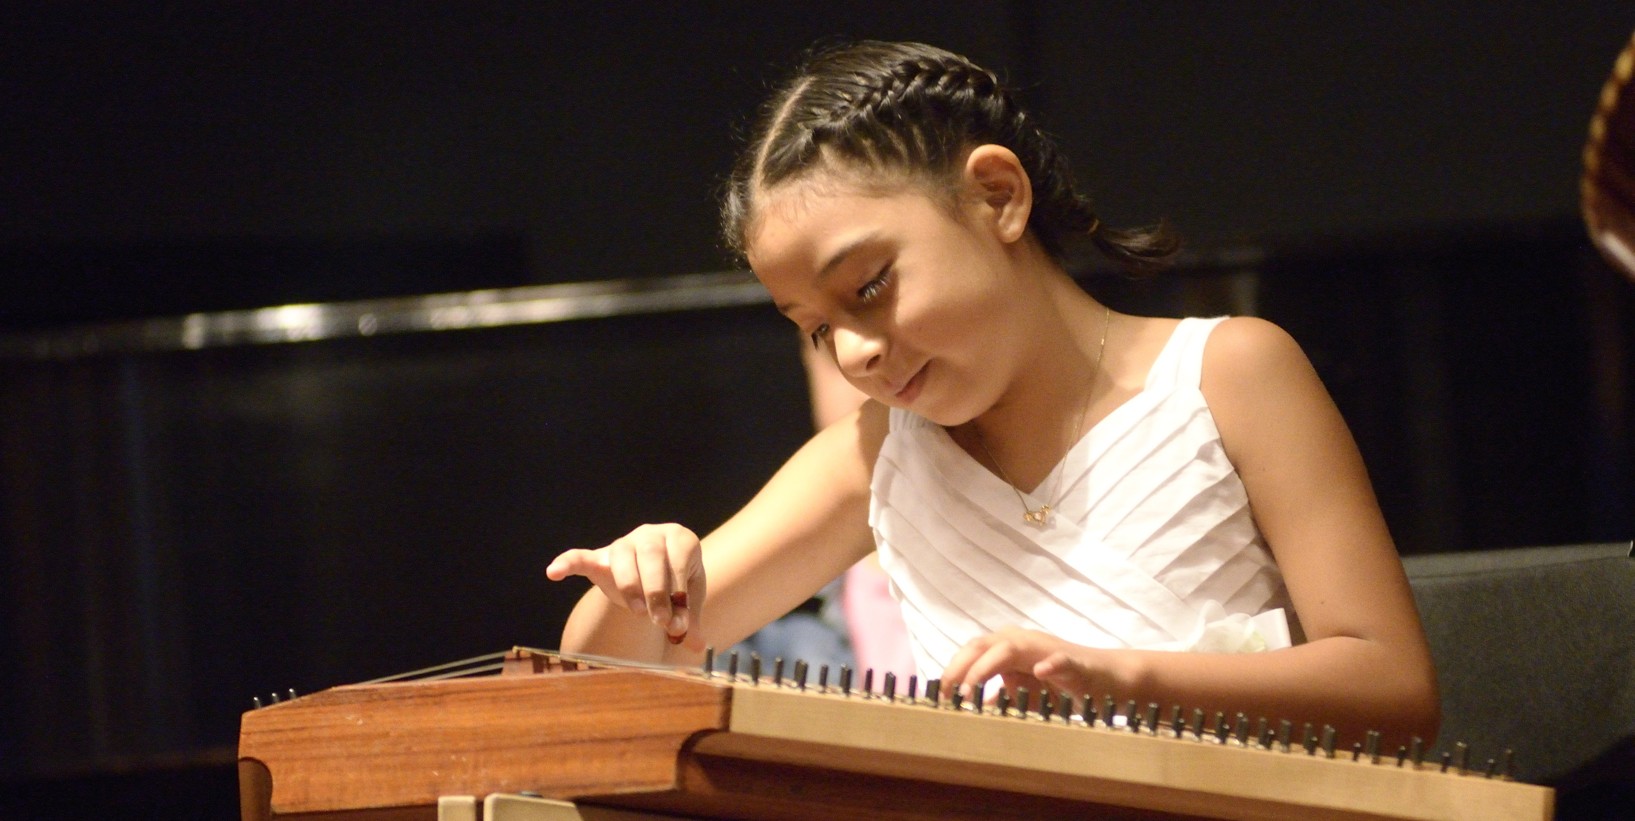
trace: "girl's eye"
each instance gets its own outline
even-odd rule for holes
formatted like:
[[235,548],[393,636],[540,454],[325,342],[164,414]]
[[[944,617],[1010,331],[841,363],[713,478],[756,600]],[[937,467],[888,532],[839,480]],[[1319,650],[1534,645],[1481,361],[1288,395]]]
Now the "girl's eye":
[[815,348],[822,348],[822,340],[828,336],[830,329],[829,324],[821,324],[810,335],[811,342]]
[[873,279],[863,285],[857,292],[859,299],[864,302],[869,302],[875,299],[885,290],[891,279],[891,269],[887,268]]

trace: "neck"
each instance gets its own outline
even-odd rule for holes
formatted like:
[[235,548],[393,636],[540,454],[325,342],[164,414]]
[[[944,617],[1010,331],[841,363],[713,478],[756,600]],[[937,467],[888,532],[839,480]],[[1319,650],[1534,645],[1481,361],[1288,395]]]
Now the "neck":
[[1108,380],[1100,372],[1105,363],[1102,342],[1106,333],[1108,348],[1117,344],[1117,318],[1058,269],[1054,274],[1043,278],[1024,317],[1030,338],[1019,361],[1015,363],[1010,385],[995,404],[974,419],[950,432],[966,451],[997,473],[1007,474],[1019,489],[1031,492],[1085,432],[1094,413],[1095,400],[1106,393]]

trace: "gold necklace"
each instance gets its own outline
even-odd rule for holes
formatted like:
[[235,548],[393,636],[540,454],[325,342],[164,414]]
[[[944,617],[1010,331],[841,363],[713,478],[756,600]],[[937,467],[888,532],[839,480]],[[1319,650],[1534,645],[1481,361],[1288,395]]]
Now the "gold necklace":
[[[1053,509],[1053,504],[1048,501],[1037,508],[1030,508],[1024,496],[1015,482],[1011,480],[1000,463],[993,456],[986,445],[979,428],[973,424],[972,429],[979,447],[1017,497],[1023,508],[1022,518],[1025,523],[1043,527]],[[1104,306],[1104,318],[1094,370],[1077,423],[1069,443],[1069,451],[1076,444],[1081,434],[1092,395],[1102,366],[1111,316],[1110,306]],[[1053,499],[1062,477],[1058,472],[1050,498]]]

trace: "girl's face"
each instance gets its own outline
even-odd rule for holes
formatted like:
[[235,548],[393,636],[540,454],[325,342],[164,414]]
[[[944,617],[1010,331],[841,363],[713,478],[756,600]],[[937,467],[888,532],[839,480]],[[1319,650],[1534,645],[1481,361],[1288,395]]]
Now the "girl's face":
[[909,409],[941,425],[960,425],[997,403],[1014,373],[1021,327],[1011,297],[1017,285],[1004,244],[995,230],[989,210],[979,201],[960,202],[957,213],[911,184],[882,194],[821,177],[817,180],[792,182],[764,193],[748,246],[749,262],[779,308],[815,345],[831,354],[850,383],[883,404]]

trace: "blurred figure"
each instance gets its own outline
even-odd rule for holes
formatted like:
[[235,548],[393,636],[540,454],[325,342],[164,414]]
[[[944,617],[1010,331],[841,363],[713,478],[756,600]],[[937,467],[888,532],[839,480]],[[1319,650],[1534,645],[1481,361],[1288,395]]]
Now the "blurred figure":
[[[874,669],[878,677],[889,671],[902,680],[916,671],[899,606],[891,594],[887,577],[872,554],[856,564],[842,577],[839,587],[843,627],[859,669]],[[802,344],[802,356],[807,376],[815,429],[820,430],[857,410],[867,397],[847,381],[832,358],[820,354],[815,346]]]
[[[827,665],[836,672],[843,665],[860,671],[873,669],[878,683],[888,671],[903,681],[916,670],[900,611],[890,592],[888,579],[873,556],[858,563],[800,607],[727,650],[747,659],[752,652],[764,659],[804,660],[813,667]],[[834,361],[809,344],[801,344],[802,360],[807,378],[814,430],[820,430],[858,410],[867,397],[845,380]]]

